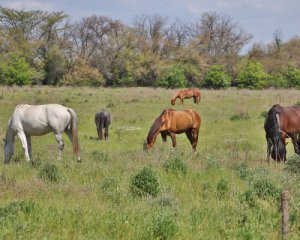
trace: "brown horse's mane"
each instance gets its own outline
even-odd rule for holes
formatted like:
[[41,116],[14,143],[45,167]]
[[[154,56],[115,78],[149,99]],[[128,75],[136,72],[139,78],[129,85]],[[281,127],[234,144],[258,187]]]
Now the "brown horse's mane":
[[172,109],[165,109],[157,118],[153,123],[149,131],[147,138],[147,143],[150,143],[152,140],[157,130],[162,124],[162,117],[168,110],[172,110],[175,111]]

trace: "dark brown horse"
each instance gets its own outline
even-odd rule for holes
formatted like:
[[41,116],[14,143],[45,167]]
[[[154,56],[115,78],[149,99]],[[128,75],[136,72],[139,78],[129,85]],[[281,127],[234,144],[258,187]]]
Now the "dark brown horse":
[[178,97],[183,105],[183,99],[192,98],[193,96],[194,100],[194,103],[197,104],[200,102],[201,98],[201,94],[199,89],[195,88],[193,89],[187,89],[178,91],[171,100],[171,104],[174,105],[176,101],[176,100]]
[[297,106],[283,107],[277,104],[277,105],[272,106],[267,115],[264,125],[265,130],[266,134],[267,146],[267,156],[269,160],[270,155],[274,160],[279,161],[286,161],[286,138],[291,138],[294,148],[295,153],[300,154],[300,147],[299,149],[300,143],[299,139],[300,125],[300,107]]
[[111,122],[111,118],[109,112],[108,112],[105,110],[101,110],[101,111],[96,113],[95,116],[95,122],[97,130],[98,139],[99,141],[103,139],[103,129],[105,129],[104,136],[104,137],[107,142],[108,138],[108,129]]
[[173,146],[174,148],[176,145],[176,138],[175,134],[186,133],[187,137],[191,144],[194,151],[196,151],[198,140],[198,136],[199,130],[201,123],[201,119],[198,113],[192,110],[184,110],[178,111],[171,109],[165,109],[160,115],[154,122],[151,127],[148,134],[147,139],[144,145],[144,149],[147,150],[153,146],[158,135],[160,133],[164,143],[166,141],[168,136],[170,136],[172,140]]

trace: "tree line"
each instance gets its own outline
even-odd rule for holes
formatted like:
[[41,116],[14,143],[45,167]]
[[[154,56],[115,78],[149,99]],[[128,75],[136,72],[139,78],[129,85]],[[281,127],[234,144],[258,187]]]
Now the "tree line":
[[283,43],[280,31],[274,32],[273,41],[267,44],[259,43],[253,44],[247,53],[241,53],[243,49],[252,39],[252,35],[244,30],[228,16],[212,12],[203,13],[197,22],[189,23],[185,22],[179,19],[172,21],[165,17],[158,15],[142,15],[134,17],[131,26],[105,16],[94,16],[84,17],[80,20],[72,22],[64,11],[53,12],[16,10],[0,7],[0,84],[7,85],[56,85],[79,86],[148,86],[172,88],[195,86],[210,88],[223,88],[233,86],[245,88],[288,87],[300,87],[300,37],[295,37]]

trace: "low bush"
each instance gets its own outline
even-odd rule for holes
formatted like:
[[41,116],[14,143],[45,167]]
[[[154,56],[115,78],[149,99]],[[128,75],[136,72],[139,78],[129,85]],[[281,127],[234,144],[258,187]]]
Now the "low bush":
[[161,213],[153,219],[152,223],[151,234],[154,238],[154,239],[158,239],[165,240],[171,239],[175,236],[178,231],[178,227],[175,222],[174,223],[173,216],[169,213]]
[[39,178],[40,178],[45,181],[50,182],[59,182],[62,178],[61,173],[60,173],[58,168],[54,165],[49,163],[46,163],[42,168],[39,174]]
[[155,173],[152,169],[148,167],[144,167],[141,171],[134,176],[132,177],[131,182],[130,188],[132,193],[136,196],[145,196],[149,195],[155,197],[157,196],[160,191],[158,179]]
[[187,166],[185,162],[181,159],[178,157],[174,157],[176,158],[172,158],[166,161],[163,166],[166,171],[175,174],[180,173],[184,175],[187,173]]
[[300,173],[300,156],[296,155],[293,156],[286,161],[285,170],[292,173]]

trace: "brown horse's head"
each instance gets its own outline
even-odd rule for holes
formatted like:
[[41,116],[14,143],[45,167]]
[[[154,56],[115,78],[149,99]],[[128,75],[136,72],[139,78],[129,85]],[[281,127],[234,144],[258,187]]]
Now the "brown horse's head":
[[149,143],[145,140],[143,144],[143,150],[147,151],[148,150],[154,145],[150,143]]
[[273,138],[269,138],[268,140],[267,138],[268,144],[268,151],[267,149],[268,155],[268,159],[270,155],[272,159],[278,161],[276,162],[286,161],[286,149],[285,145],[282,140],[283,139]]
[[271,155],[271,158],[277,161],[285,161],[286,159],[286,149],[280,130],[280,125],[279,120],[281,112],[281,106],[277,105],[274,105],[269,111],[266,117],[265,123],[264,126],[266,134],[267,146],[267,154],[268,160]]
[[173,105],[175,105],[175,101],[177,100],[173,99],[171,101],[172,106]]

